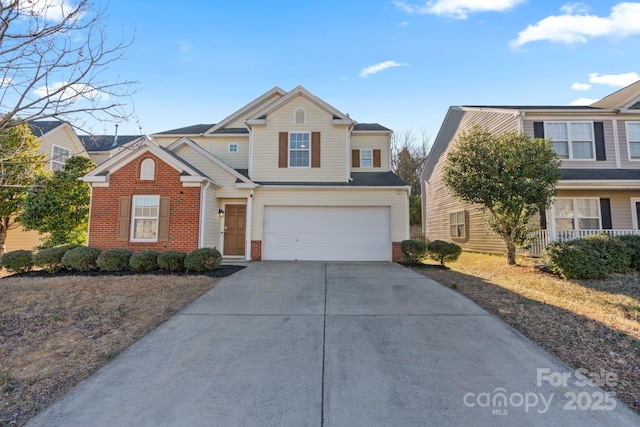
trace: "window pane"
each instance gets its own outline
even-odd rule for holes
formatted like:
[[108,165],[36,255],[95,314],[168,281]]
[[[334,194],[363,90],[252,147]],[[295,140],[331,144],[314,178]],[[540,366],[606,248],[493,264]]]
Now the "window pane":
[[567,123],[546,123],[546,135],[553,140],[564,141],[568,141]]
[[569,199],[559,199],[555,201],[555,212],[556,218],[569,218],[573,217],[573,200]]
[[556,229],[561,230],[573,230],[574,226],[573,219],[565,218],[566,219],[561,218],[557,218],[556,221]]
[[630,153],[631,158],[640,158],[640,141],[638,142],[631,142],[629,143]]
[[640,143],[640,123],[627,123],[627,125],[629,141],[639,141]]
[[576,202],[577,214],[579,218],[599,218],[598,205],[596,200],[590,199],[578,199]]
[[155,239],[157,235],[157,220],[146,219],[142,220],[134,220],[134,239]]
[[461,212],[457,212],[457,224],[464,224],[465,222],[465,218],[464,211],[459,211]]
[[458,237],[464,237],[464,225],[458,225]]
[[599,229],[599,219],[580,219],[579,218],[578,223],[580,229]]
[[579,140],[583,140],[581,141],[587,140],[592,141],[592,127],[591,123],[571,123],[571,137],[573,141]]
[[574,141],[572,144],[573,153],[573,157],[577,159],[589,159],[593,158],[593,150],[592,152],[593,147],[591,141],[585,142],[587,141]]
[[567,158],[569,157],[568,148],[568,144],[565,140],[565,142],[553,142],[553,148],[560,158]]
[[451,225],[450,228],[450,236],[453,237],[458,237],[457,232],[457,226],[455,225]]
[[456,224],[456,213],[454,212],[455,213],[450,213],[450,224]]

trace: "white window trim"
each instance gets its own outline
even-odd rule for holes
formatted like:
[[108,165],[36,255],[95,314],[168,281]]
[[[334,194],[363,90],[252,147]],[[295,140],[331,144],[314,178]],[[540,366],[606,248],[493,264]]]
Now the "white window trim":
[[[307,123],[307,115],[306,111],[303,107],[299,107],[295,109],[293,113],[293,121],[294,125],[306,125]],[[302,111],[304,114],[304,118],[303,123],[297,123],[296,118],[297,113],[298,111]]]
[[[239,145],[236,143],[229,143],[228,146],[228,152],[233,154],[237,154],[239,150]],[[234,151],[232,151],[231,147],[234,146],[235,146],[236,150]]]
[[[139,179],[142,181],[154,181],[155,179],[156,167],[155,161],[151,158],[146,158],[141,162],[140,169],[140,175]],[[151,178],[144,177],[144,172],[145,172],[143,168],[145,164],[151,164]]]
[[[596,161],[595,132],[593,121],[571,121],[554,120],[550,121],[544,121],[545,129],[545,137],[547,134],[547,123],[567,123],[568,151],[569,158],[561,158],[562,161]],[[573,148],[571,130],[571,123],[587,123],[591,125],[591,132],[592,158],[573,158]]]
[[593,230],[591,229],[583,229],[579,228],[579,223],[577,213],[577,200],[595,200],[597,208],[598,216],[598,230],[602,230],[602,215],[600,203],[600,198],[596,197],[556,197],[554,200],[554,207],[553,214],[554,228],[559,231],[560,231],[557,227],[556,221],[557,217],[557,213],[555,209],[555,200],[572,200],[573,204],[574,216],[574,226],[573,230]]
[[[131,209],[130,242],[158,242],[158,234],[160,207],[160,195],[133,195],[131,205]],[[137,198],[152,198],[150,197],[156,198],[158,207],[156,219],[157,224],[156,235],[156,239],[138,239],[134,237],[135,233],[135,218],[136,220],[135,211],[135,202]],[[151,219],[153,218],[147,217],[140,217],[146,219]]]
[[[287,147],[288,148],[287,155],[288,157],[287,162],[288,168],[297,169],[307,169],[311,167],[311,143],[312,145],[311,136],[311,132],[289,132],[288,136]],[[308,166],[291,166],[291,155],[292,149],[290,148],[291,144],[291,134],[308,134],[309,145],[307,149],[309,155],[308,158],[309,162]],[[302,149],[297,149],[293,151],[305,151]]]
[[[369,148],[359,149],[360,153],[360,168],[373,168],[373,152],[374,150]],[[370,158],[371,164],[368,166],[363,166],[363,159],[365,159],[362,152],[366,150],[369,151],[371,155],[370,154]]]
[[[466,239],[467,223],[467,217],[465,209],[460,211],[449,212],[450,221],[449,226],[450,227],[449,232],[450,238],[461,239]],[[462,224],[456,222],[455,224],[451,223],[451,214],[456,214],[456,219],[458,213],[463,212],[463,220]],[[462,235],[458,236],[458,235],[454,236],[451,232],[451,226],[456,225],[456,231],[461,224],[463,227],[463,231]]]
[[54,171],[53,165],[54,163],[59,164],[63,167],[66,162],[62,162],[55,160],[54,152],[55,148],[56,147],[60,149],[65,150],[69,153],[69,159],[71,156],[71,150],[65,147],[53,144],[52,143],[51,153],[50,166],[50,170]]
[[632,158],[631,155],[630,145],[629,130],[629,124],[635,124],[640,125],[640,122],[636,121],[629,121],[625,123],[626,142],[627,146],[627,153],[628,161],[633,162],[635,162],[640,161],[640,157],[636,158]]
[[639,198],[634,197],[630,198],[631,203],[632,219],[633,229],[636,230],[638,229],[638,220],[636,208],[636,203],[640,203],[640,198]]

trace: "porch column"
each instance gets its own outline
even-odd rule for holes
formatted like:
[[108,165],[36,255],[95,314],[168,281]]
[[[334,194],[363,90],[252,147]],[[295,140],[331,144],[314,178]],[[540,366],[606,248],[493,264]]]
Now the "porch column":
[[555,217],[555,208],[553,203],[552,203],[549,209],[549,219],[548,223],[549,237],[549,241],[552,242],[557,240],[556,228]]
[[245,231],[245,258],[248,262],[252,260],[251,255],[251,246],[252,224],[252,215],[253,211],[252,207],[253,193],[252,189],[250,196],[247,197],[246,212],[247,210],[246,217],[246,222],[247,220]]

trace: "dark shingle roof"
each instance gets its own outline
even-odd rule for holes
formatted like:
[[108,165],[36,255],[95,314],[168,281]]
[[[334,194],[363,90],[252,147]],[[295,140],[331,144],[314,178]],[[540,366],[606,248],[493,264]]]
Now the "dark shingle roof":
[[354,130],[359,131],[391,131],[391,130],[377,123],[358,123],[354,126]]
[[104,135],[100,136],[90,135],[78,135],[84,145],[87,151],[93,152],[108,151],[112,149],[126,144],[142,136],[139,135],[118,135],[117,139],[117,143],[114,143],[115,135]]
[[293,185],[298,186],[337,186],[352,187],[369,186],[392,187],[396,186],[400,187],[409,185],[392,172],[352,172],[352,182],[258,182],[262,185],[276,185],[289,186]]
[[563,175],[561,179],[569,181],[574,180],[640,180],[640,169],[562,169]]
[[35,136],[40,137],[63,124],[63,122],[58,120],[48,121],[50,120],[37,120],[39,121],[34,121],[27,123],[32,132]]
[[248,134],[249,130],[246,128],[227,128],[223,129],[219,129],[213,132],[215,134],[234,134],[236,133],[241,134]]
[[588,106],[562,106],[554,105],[542,106],[538,105],[534,106],[525,106],[503,105],[464,105],[461,107],[476,108],[506,109],[525,110],[589,110],[598,110],[600,109]]
[[158,135],[192,135],[201,134],[205,132],[216,124],[198,124],[189,126],[156,133]]

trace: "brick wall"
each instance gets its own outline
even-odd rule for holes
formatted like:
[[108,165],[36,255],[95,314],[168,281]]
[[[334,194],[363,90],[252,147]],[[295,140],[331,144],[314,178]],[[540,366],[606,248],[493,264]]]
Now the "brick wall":
[[400,248],[401,243],[399,242],[392,242],[392,261],[395,262],[402,262],[404,261],[404,257],[402,252]]
[[252,260],[257,261],[261,261],[261,251],[262,249],[261,244],[262,242],[258,240],[259,241],[251,241],[251,256]]
[[[89,245],[102,250],[117,248],[127,248],[133,251],[139,251],[149,249],[160,251],[173,250],[188,252],[198,248],[200,204],[200,187],[183,187],[180,181],[180,173],[164,162],[150,153],[146,153],[110,175],[109,187],[93,187],[89,239]],[[120,196],[157,195],[170,197],[169,236],[168,241],[154,242],[141,242],[117,241],[118,209]],[[147,158],[152,158],[155,162],[155,180],[149,181],[140,181],[140,163]]]

